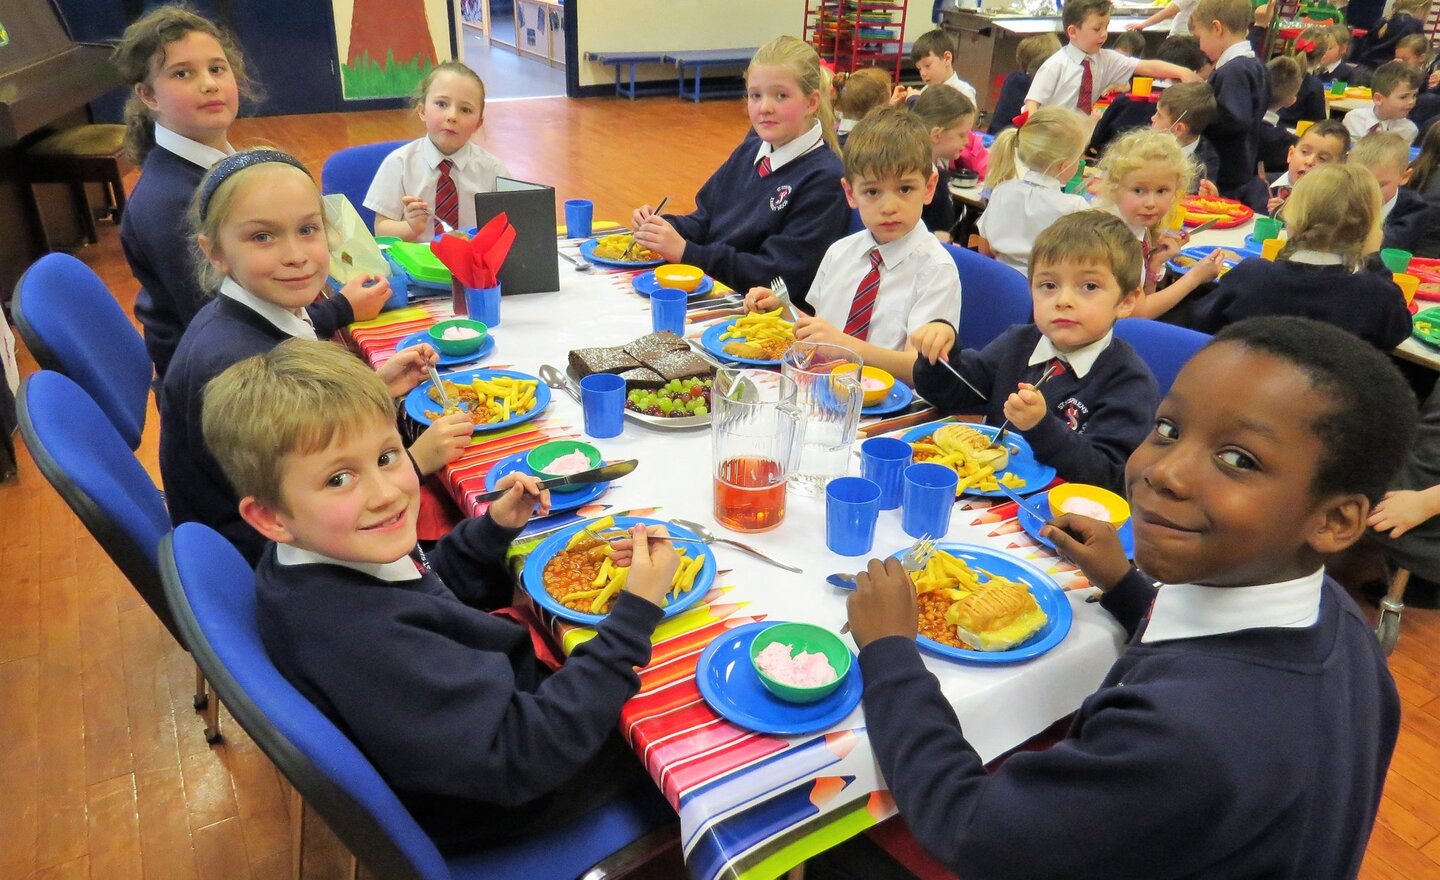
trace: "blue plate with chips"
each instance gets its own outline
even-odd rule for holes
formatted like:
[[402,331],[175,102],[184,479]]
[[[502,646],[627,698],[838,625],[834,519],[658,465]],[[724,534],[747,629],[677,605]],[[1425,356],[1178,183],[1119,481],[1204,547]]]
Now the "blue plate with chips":
[[[535,376],[518,371],[482,368],[473,370],[452,372],[441,376],[442,380],[448,379],[457,385],[468,386],[474,378],[487,379],[504,376],[536,382],[534,407],[528,411],[499,422],[474,426],[473,431],[477,433],[503,429],[534,419],[547,408],[551,400],[551,389]],[[421,425],[428,427],[434,420],[427,412],[439,413],[442,404],[428,396],[434,382],[425,381],[409,392],[405,397],[404,408],[405,414]],[[468,405],[461,401],[460,408],[468,411]]]
[[777,367],[782,363],[779,359],[767,360],[742,357],[725,353],[723,348],[730,340],[722,340],[721,336],[728,331],[735,323],[738,318],[731,318],[712,325],[705,330],[701,337],[700,342],[703,348],[712,355],[723,362],[756,366]]
[[[1055,479],[1057,472],[1053,467],[1039,463],[1026,439],[1016,431],[1012,429],[1007,431],[1004,445],[1010,453],[1008,466],[998,474],[1011,474],[1025,481],[1025,485],[1013,490],[1019,494],[1028,495],[1043,490]],[[929,437],[945,424],[919,425],[900,435],[900,439],[911,444]],[[981,490],[968,487],[962,494],[1004,498],[1004,493],[998,490]],[[970,428],[994,438],[998,433],[998,427],[981,424],[968,424]]]
[[589,262],[600,265],[628,269],[648,268],[664,264],[665,259],[658,259],[646,261],[632,260],[624,261],[596,256],[595,252],[599,242],[599,238],[592,238],[580,244],[579,249],[583,257]]

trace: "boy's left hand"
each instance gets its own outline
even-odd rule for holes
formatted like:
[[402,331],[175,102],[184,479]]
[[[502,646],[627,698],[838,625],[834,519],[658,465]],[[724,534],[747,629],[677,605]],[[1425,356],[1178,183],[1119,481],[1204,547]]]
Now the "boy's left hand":
[[1215,198],[1219,196],[1218,188],[1216,184],[1208,179],[1201,178],[1198,186],[1197,195],[1208,198]]
[[368,320],[377,316],[390,298],[391,290],[388,280],[377,275],[357,276],[341,288],[340,294],[350,303],[356,321]]
[[400,351],[384,364],[377,369],[377,373],[385,383],[388,391],[392,397],[399,397],[405,394],[427,378],[429,368],[438,363],[438,353],[427,343],[421,343]]
[[919,355],[924,357],[933,365],[942,357],[946,357],[952,348],[956,339],[955,329],[943,321],[933,321],[924,325],[911,336],[910,341]]
[[856,589],[847,600],[848,617],[852,635],[858,647],[863,648],[871,642],[890,636],[900,636],[913,641],[918,631],[918,608],[914,586],[898,559],[892,558],[882,561],[872,557],[865,571],[856,575]]
[[660,215],[651,214],[634,234],[636,240],[671,263],[681,262],[683,258],[686,242],[669,222]]
[[853,349],[857,340],[847,335],[840,329],[822,319],[807,314],[801,313],[796,316],[794,332],[796,340],[817,343],[827,343],[839,345]]
[[1020,383],[1017,392],[1012,393],[1006,400],[1003,407],[1003,414],[1017,430],[1026,431],[1036,426],[1045,416],[1048,410],[1043,393],[1029,383]]
[[496,483],[496,490],[507,490],[506,494],[491,503],[488,512],[492,519],[500,526],[512,529],[523,527],[533,515],[543,516],[549,513],[551,502],[551,490],[541,489],[539,477],[512,471]]

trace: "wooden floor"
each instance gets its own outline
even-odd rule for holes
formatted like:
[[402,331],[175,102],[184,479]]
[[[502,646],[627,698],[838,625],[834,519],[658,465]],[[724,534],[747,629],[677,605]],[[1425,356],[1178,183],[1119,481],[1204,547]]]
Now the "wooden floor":
[[[213,878],[266,880],[288,876],[290,860],[287,803],[282,782],[269,762],[227,715],[225,743],[208,747],[190,701],[194,668],[37,471],[22,447],[19,479],[0,487],[0,848],[0,880],[101,880]],[[554,184],[558,198],[592,197],[598,218],[626,219],[632,206],[669,195],[678,210],[693,204],[693,192],[738,142],[745,129],[744,110],[734,102],[691,103],[658,98],[640,101],[544,99],[491,105],[486,119],[486,145],[520,178]],[[1392,666],[1405,704],[1404,725],[1363,878],[1440,878],[1440,613],[1410,611]],[[324,157],[342,146],[419,135],[415,117],[400,111],[242,120],[231,133],[236,146],[270,143],[295,152],[317,176]],[[138,286],[128,273],[114,227],[102,226],[101,243],[77,253],[104,278],[128,312]],[[156,420],[152,414],[139,455],[156,478]],[[22,373],[36,369],[22,351]]]

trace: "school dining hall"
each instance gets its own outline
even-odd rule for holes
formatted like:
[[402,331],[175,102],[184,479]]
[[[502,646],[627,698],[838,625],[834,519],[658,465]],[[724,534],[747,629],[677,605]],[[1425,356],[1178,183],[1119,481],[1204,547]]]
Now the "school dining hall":
[[[0,880],[278,880],[282,878],[697,878],[959,877],[904,827],[865,714],[852,595],[866,560],[894,556],[922,592],[918,658],[988,772],[1058,745],[1126,651],[1129,636],[1089,575],[1044,533],[1072,488],[1136,559],[1131,508],[1119,494],[1064,477],[1013,429],[1002,465],[941,446],[963,424],[994,452],[982,409],[940,410],[909,385],[852,353],[824,368],[790,356],[803,301],[757,315],[719,269],[686,271],[634,236],[661,213],[685,216],[753,129],[742,76],[759,46],[788,33],[837,70],[879,67],[893,83],[926,86],[911,48],[938,27],[956,47],[950,72],[975,85],[969,120],[981,142],[1022,38],[1066,31],[1059,11],[885,0],[741,0],[712,9],[662,0],[298,0],[284,22],[233,4],[195,4],[242,48],[257,89],[223,132],[229,148],[279,150],[231,173],[251,174],[297,160],[322,194],[349,198],[345,247],[328,242],[332,289],[373,284],[351,258],[391,279],[368,318],[346,298],[333,339],[382,378],[420,362],[395,406],[417,472],[420,547],[505,511],[511,481],[561,477],[560,456],[585,458],[578,480],[551,489],[551,507],[520,521],[501,569],[512,579],[520,644],[536,669],[593,664],[627,633],[606,617],[639,616],[611,540],[631,524],[665,526],[681,559],[651,626],[645,663],[619,663],[639,686],[622,695],[608,738],[643,784],[574,815],[552,804],[537,827],[458,852],[428,830],[432,820],[279,671],[257,632],[257,568],[215,531],[192,523],[172,532],[169,514],[186,488],[164,481],[162,379],[155,382],[136,242],[120,225],[142,174],[111,129],[134,85],[106,61],[125,28],[156,4],[59,0],[0,13],[0,177],[14,232],[0,248],[0,275],[20,391],[3,408],[12,470],[0,484]],[[1371,880],[1440,878],[1440,611],[1413,603],[1383,622],[1372,591],[1395,586],[1378,554],[1350,554],[1329,569],[1382,640],[1399,705],[1399,730],[1357,876]],[[410,243],[397,237],[412,214],[401,201],[377,247],[370,187],[388,153],[418,139],[434,149],[445,133],[411,98],[429,65],[387,72],[376,60],[399,49],[462,62],[484,82],[483,119],[461,143],[504,168],[447,223],[434,182]],[[958,166],[936,191],[956,240],[940,252],[960,280],[959,346],[977,349],[1034,318],[1026,276],[968,247],[988,196]],[[1018,638],[963,641],[935,597],[980,589],[975,573],[1029,594],[1042,622]],[[1113,324],[1166,391],[1209,336],[1143,317]],[[1222,248],[1230,267],[1259,253],[1259,211],[1231,211],[1186,242],[1200,253],[1171,264],[1172,279]],[[755,658],[786,622],[827,662],[834,687],[781,683]],[[1417,388],[1440,370],[1440,333],[1427,342],[1420,298],[1414,333],[1387,353]],[[416,448],[453,413],[441,396],[461,394],[465,430],[431,468]],[[581,728],[533,732],[513,753],[541,764]],[[735,454],[775,458],[781,489],[736,477]],[[1107,25],[1112,37],[1164,7],[1116,6]],[[555,591],[555,564],[581,565],[580,600]],[[416,702],[395,728],[440,723],[445,708]],[[1301,9],[1282,5],[1271,30],[1282,43],[1298,34]],[[849,202],[841,235],[871,235]],[[1151,53],[1171,27],[1165,15],[1145,33]],[[183,117],[149,84],[161,120]],[[241,203],[221,182],[205,190],[202,198]],[[170,371],[196,355],[171,340]],[[423,550],[411,559],[427,581],[436,577]],[[433,345],[437,378],[416,352]],[[859,852],[848,873],[832,857]]]

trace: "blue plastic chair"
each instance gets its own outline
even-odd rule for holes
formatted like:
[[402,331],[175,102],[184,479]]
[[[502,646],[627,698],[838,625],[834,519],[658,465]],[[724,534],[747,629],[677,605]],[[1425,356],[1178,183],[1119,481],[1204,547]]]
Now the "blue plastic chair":
[[945,246],[957,266],[962,288],[962,313],[960,319],[960,343],[967,349],[983,348],[1010,327],[1030,321],[1033,309],[1027,278],[1013,268],[997,260],[947,242]]
[[1150,369],[1158,384],[1161,395],[1166,395],[1184,364],[1211,339],[1210,335],[1195,330],[1145,318],[1132,317],[1119,320],[1115,326],[1115,336],[1129,343]]
[[340,839],[376,876],[406,880],[576,878],[615,853],[615,863],[632,864],[638,849],[654,852],[678,846],[675,815],[659,799],[609,804],[550,832],[529,836],[502,846],[446,859],[406,810],[379,773],[344,734],[291,685],[271,662],[259,638],[253,572],[226,538],[204,525],[186,522],[161,542],[162,581],[180,627],[198,662],[233,715],[294,786],[308,806],[317,810]]
[[344,148],[334,153],[326,159],[322,167],[321,178],[322,193],[327,194],[342,194],[346,196],[358,213],[368,229],[374,230],[375,212],[362,204],[381,162],[392,152],[408,142],[404,139]]
[[12,304],[16,328],[41,367],[68,376],[90,396],[132,451],[138,447],[145,423],[153,367],[141,337],[103,281],[86,264],[65,253],[49,253],[29,267],[18,282]]

